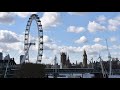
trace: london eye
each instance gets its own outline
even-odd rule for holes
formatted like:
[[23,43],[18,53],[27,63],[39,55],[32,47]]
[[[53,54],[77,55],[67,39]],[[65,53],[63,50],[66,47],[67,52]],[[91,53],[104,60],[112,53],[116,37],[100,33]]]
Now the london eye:
[[39,15],[33,14],[32,14],[29,19],[27,23],[25,32],[24,43],[24,49],[25,57],[23,61],[25,62],[29,62],[29,49],[31,45],[35,45],[35,43],[31,43],[29,39],[30,37],[30,31],[31,25],[33,20],[35,20],[36,24],[37,24],[38,34],[38,51],[36,63],[41,62],[42,61],[43,49],[43,31],[41,22],[39,17],[37,16]]

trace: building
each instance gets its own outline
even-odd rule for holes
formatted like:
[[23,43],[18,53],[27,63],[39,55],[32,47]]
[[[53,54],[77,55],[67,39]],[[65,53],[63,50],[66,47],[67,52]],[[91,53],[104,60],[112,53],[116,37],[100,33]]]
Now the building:
[[20,58],[20,65],[22,62],[22,58],[23,60],[24,55],[21,55]]
[[[16,68],[16,63],[14,59],[15,58],[10,58],[10,55],[9,54],[5,56],[3,60],[0,60],[0,69],[1,67],[0,72],[0,78],[4,77],[5,73],[6,72],[6,77],[13,77],[14,73],[14,71],[12,69]],[[7,70],[7,73],[6,71]]]
[[3,60],[3,54],[4,53],[0,52],[0,60]]
[[62,52],[61,55],[61,64],[62,68],[64,68],[66,63],[66,58],[67,60],[66,56],[67,57],[66,53]]
[[0,60],[0,67],[2,68],[6,67],[9,62],[9,66],[12,67],[16,66],[16,61],[15,63],[14,58],[10,58],[10,55],[9,54],[5,56],[4,59],[5,60]]
[[9,54],[5,56],[4,59],[5,60],[10,60],[10,55]]
[[62,52],[61,55],[61,64],[60,68],[70,68],[71,66],[70,60],[68,55],[68,59],[66,53]]
[[87,68],[87,55],[85,50],[84,49],[83,58],[83,68]]
[[66,62],[66,67],[69,68],[70,68],[71,64],[70,62],[69,55]]
[[6,66],[8,63],[9,61],[9,66],[12,67],[14,67],[16,65],[16,61],[15,63],[14,58],[10,58],[10,55],[9,54],[5,56],[4,59],[5,60],[0,60],[0,66],[5,67],[6,67]]

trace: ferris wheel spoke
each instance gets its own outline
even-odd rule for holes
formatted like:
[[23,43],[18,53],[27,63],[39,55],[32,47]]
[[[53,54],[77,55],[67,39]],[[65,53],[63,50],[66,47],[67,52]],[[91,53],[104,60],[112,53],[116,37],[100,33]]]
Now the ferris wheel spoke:
[[40,19],[39,19],[38,15],[34,14],[32,14],[29,19],[27,23],[25,32],[24,45],[25,59],[24,61],[29,61],[29,49],[31,45],[35,45],[35,42],[34,44],[29,41],[29,36],[30,38],[29,32],[30,34],[30,28],[33,20],[35,20],[37,25],[38,31],[38,50],[37,61],[35,62],[41,62],[42,61],[43,49],[43,31]]

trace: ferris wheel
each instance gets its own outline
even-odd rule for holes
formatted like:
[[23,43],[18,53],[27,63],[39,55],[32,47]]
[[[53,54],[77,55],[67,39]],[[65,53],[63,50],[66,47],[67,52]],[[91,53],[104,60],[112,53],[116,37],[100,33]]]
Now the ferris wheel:
[[38,50],[37,59],[36,63],[41,62],[43,53],[43,31],[40,19],[38,16],[39,15],[33,14],[32,14],[29,19],[27,23],[25,32],[24,43],[24,53],[25,53],[23,61],[25,62],[29,62],[29,49],[31,45],[35,45],[35,43],[31,43],[29,40],[29,37],[30,33],[29,35],[30,31],[30,28],[33,20],[35,20],[37,25],[38,33]]

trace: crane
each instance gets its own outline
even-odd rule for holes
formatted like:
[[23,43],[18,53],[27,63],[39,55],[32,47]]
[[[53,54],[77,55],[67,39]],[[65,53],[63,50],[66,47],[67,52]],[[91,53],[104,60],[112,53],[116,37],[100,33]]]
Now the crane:
[[111,56],[108,46],[107,40],[106,38],[106,43],[108,54],[108,60],[110,61],[109,74],[111,76],[112,69]]

